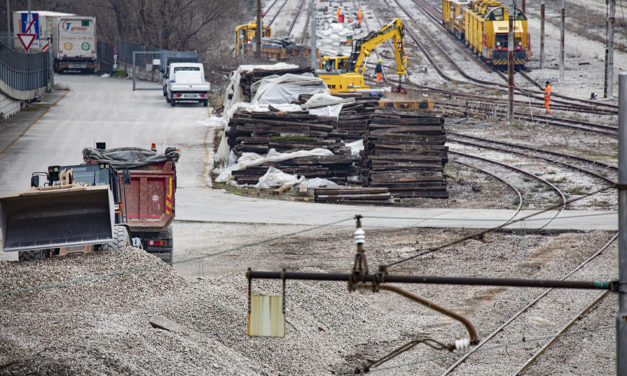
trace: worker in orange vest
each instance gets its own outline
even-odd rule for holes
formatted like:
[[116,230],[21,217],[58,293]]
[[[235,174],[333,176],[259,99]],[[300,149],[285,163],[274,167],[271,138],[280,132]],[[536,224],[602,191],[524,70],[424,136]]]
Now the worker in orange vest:
[[544,90],[544,99],[546,111],[547,114],[551,114],[551,111],[549,106],[551,98],[551,89],[550,82],[548,81],[546,81],[546,86]]
[[336,13],[337,18],[337,22],[340,23],[341,7],[338,6]]
[[357,13],[357,19],[359,24],[361,24],[363,19],[363,12],[361,8],[360,8]]
[[377,83],[379,83],[382,79],[382,72],[383,72],[382,68],[381,59],[379,59],[377,64],[375,68],[376,78]]

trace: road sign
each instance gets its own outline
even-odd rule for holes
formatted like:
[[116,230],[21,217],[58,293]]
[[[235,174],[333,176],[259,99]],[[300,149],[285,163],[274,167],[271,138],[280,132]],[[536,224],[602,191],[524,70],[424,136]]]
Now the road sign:
[[36,39],[39,39],[39,14],[31,12],[29,17],[29,13],[21,13],[21,32],[27,34],[31,33],[36,35]]
[[18,33],[17,35],[26,52],[27,51],[28,51],[37,36],[36,34],[32,34]]

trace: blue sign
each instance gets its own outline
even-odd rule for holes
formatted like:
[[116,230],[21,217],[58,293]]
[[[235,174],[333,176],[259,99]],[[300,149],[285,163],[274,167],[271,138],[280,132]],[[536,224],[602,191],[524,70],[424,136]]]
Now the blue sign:
[[21,33],[31,34],[35,34],[37,35],[35,39],[38,40],[40,36],[39,33],[39,17],[38,13],[32,13],[31,11],[30,16],[31,16],[29,19],[29,13],[21,13]]

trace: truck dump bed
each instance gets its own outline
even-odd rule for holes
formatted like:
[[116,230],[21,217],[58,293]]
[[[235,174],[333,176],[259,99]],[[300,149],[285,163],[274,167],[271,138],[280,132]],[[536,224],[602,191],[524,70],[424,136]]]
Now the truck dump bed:
[[179,157],[179,152],[172,148],[167,149],[164,155],[151,150],[136,148],[122,148],[103,150],[87,148],[82,151],[86,163],[109,163],[117,172],[120,177],[118,191],[122,221],[128,224],[132,232],[157,232],[167,227],[174,218],[174,213],[176,182],[176,172],[175,163]]

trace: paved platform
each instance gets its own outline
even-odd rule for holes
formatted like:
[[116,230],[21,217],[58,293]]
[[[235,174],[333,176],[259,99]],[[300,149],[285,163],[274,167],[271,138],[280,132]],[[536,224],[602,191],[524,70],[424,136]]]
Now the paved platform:
[[[221,190],[213,190],[205,188],[181,188],[176,191],[176,221],[198,221],[205,222],[289,224],[294,225],[320,225],[333,223],[354,226],[353,218],[357,213],[364,216],[363,223],[364,227],[391,227],[395,228],[410,227],[471,228],[489,228],[497,226],[511,219],[515,215],[515,210],[475,209],[437,209],[342,205],[260,199],[233,195]],[[618,231],[618,215],[617,211],[583,210],[567,210],[559,213],[554,211],[539,214],[505,227],[511,229],[532,230],[543,229],[556,231],[573,230],[579,231],[594,230]],[[531,216],[539,211],[525,210],[517,214],[514,220]]]

